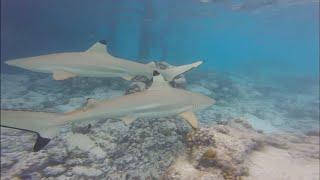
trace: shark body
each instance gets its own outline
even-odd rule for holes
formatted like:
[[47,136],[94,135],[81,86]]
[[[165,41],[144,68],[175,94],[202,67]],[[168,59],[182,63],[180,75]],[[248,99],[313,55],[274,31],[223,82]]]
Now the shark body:
[[[158,72],[153,79],[153,83],[151,87],[143,92],[139,92],[123,96],[108,100],[98,101],[89,99],[84,107],[80,109],[60,115],[52,113],[31,112],[3,110],[1,112],[1,126],[16,128],[34,132],[38,134],[38,139],[36,143],[39,147],[33,150],[39,150],[48,143],[51,138],[57,135],[58,129],[59,127],[68,123],[80,121],[89,121],[107,118],[111,118],[122,119],[127,124],[129,124],[136,119],[143,117],[152,118],[179,115],[187,121],[193,128],[197,128],[198,123],[196,117],[192,112],[211,106],[214,102],[214,100],[206,96],[180,89],[172,88],[163,78]],[[38,141],[42,141],[47,142],[41,146]]]
[[127,80],[131,80],[135,75],[142,75],[151,79],[153,71],[156,70],[160,72],[167,81],[172,81],[175,77],[200,65],[203,61],[200,61],[187,65],[178,66],[163,70],[156,67],[155,63],[144,64],[115,57],[110,55],[106,50],[106,46],[98,42],[86,51],[84,52],[75,52],[59,53],[18,59],[6,61],[6,64],[13,66],[18,67],[36,72],[48,73],[52,73],[55,80],[62,80],[78,76],[87,77],[120,77]]

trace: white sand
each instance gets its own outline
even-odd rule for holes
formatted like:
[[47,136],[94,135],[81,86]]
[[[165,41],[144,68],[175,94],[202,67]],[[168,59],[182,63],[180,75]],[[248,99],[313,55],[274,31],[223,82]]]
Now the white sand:
[[248,180],[319,180],[319,159],[310,159],[294,158],[285,150],[279,149],[272,147],[267,147],[264,151],[260,151],[254,152],[250,158],[250,165],[249,169],[250,169]]

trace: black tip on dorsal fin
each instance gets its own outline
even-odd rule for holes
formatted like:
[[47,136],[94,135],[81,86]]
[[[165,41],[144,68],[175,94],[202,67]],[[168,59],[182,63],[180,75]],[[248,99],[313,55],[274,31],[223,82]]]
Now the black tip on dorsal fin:
[[155,70],[154,72],[153,70],[153,76],[157,76],[161,74],[159,72]]
[[49,143],[51,139],[47,138],[41,137],[41,135],[37,133],[37,137],[36,142],[33,148],[33,151],[36,152],[40,151],[42,149]]
[[106,45],[106,40],[100,40],[99,43]]

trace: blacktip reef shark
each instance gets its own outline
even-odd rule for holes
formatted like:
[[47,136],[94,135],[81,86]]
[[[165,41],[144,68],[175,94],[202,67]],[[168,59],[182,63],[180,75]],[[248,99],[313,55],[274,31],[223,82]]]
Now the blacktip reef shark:
[[214,100],[204,95],[184,90],[171,87],[158,71],[154,71],[153,82],[150,88],[144,91],[126,95],[108,100],[96,101],[92,99],[88,100],[84,107],[64,114],[60,114],[40,112],[33,112],[13,110],[1,110],[1,126],[11,128],[29,131],[37,134],[37,139],[34,147],[34,151],[38,151],[48,144],[51,138],[55,137],[59,131],[59,127],[66,124],[82,121],[86,121],[88,122],[107,118],[122,119],[124,123],[129,124],[137,118],[149,118],[166,117],[175,115],[179,115],[189,123],[194,128],[198,128],[198,122],[196,117],[193,112],[211,106],[214,102]]
[[177,76],[183,73],[199,66],[203,61],[198,61],[194,63],[186,65],[178,66],[166,69],[159,69],[154,62],[144,64],[115,57],[109,54],[104,44],[98,42],[86,51],[82,52],[73,52],[59,53],[18,59],[6,61],[6,64],[13,66],[18,67],[36,72],[48,73],[52,73],[55,80],[63,80],[77,76],[84,77],[120,77],[127,80],[131,80],[135,75],[142,75],[151,79],[153,71],[156,70],[162,74],[166,81],[172,81]]

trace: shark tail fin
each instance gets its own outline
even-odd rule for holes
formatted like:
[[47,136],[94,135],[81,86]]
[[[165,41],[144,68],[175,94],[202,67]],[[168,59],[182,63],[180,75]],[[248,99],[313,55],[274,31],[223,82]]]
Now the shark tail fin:
[[35,133],[37,137],[36,141],[34,145],[33,150],[35,152],[37,152],[44,148],[50,141],[52,139],[48,138],[42,137],[38,132],[26,129],[12,127],[10,126],[1,125],[1,127],[13,129],[25,131],[33,133]]
[[60,115],[53,113],[38,112],[34,112],[14,110],[1,110],[1,127],[9,128],[18,130],[22,130],[27,132],[36,133],[37,137],[35,144],[33,148],[33,151],[37,152],[46,146],[50,141],[50,139],[57,135],[58,131],[58,126],[63,124],[57,119]]
[[162,75],[164,76],[167,81],[171,81],[176,77],[179,75],[184,73],[192,69],[197,67],[203,63],[202,61],[199,61],[195,62],[191,64],[186,65],[178,66],[163,70],[161,70]]

